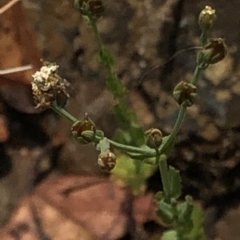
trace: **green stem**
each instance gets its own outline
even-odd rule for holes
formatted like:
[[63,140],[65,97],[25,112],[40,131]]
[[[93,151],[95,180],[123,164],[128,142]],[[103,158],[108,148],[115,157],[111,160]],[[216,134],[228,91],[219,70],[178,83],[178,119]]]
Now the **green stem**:
[[[122,150],[126,152],[134,153],[138,153],[144,155],[146,155],[146,157],[154,157],[156,154],[154,149],[144,149],[132,146],[119,143],[114,141],[110,139],[108,139],[109,143],[114,147],[117,149]],[[94,137],[94,132],[92,131],[87,130],[87,131],[82,132],[82,136],[85,136],[87,138],[92,139],[90,138],[94,139],[95,143],[98,143],[101,139],[102,141],[103,137],[95,135]]]
[[100,55],[103,51],[103,45],[100,34],[97,27],[97,22],[93,20],[92,22],[91,20],[91,26],[95,35],[95,38],[97,42],[98,48]]
[[74,123],[78,121],[78,119],[77,119],[67,111],[65,109],[58,106],[57,103],[53,102],[51,107],[54,111],[60,115],[65,117],[69,120]]
[[196,86],[199,79],[201,72],[202,74],[203,69],[199,67],[201,66],[197,65],[197,67],[195,69],[193,77],[191,83]]
[[[160,145],[159,151],[162,153],[164,153],[165,150],[168,149],[169,146],[172,145],[175,140],[176,137],[183,123],[186,113],[187,107],[185,102],[184,101],[181,105],[178,115],[178,116],[172,131],[169,136],[166,142],[161,146]],[[200,68],[198,64],[195,69],[193,77],[191,83],[196,86],[201,73],[204,70]]]
[[165,149],[166,151],[170,145],[172,145],[175,140],[176,136],[180,129],[183,123],[187,108],[185,103],[182,103],[182,104],[179,111],[177,119],[173,128],[173,129],[168,137],[167,141],[160,147],[159,151],[162,153],[164,153]]
[[202,32],[200,39],[201,41],[201,45],[204,47],[208,42],[210,35],[210,30],[204,29]]
[[160,155],[159,160],[159,168],[162,182],[163,186],[163,190],[165,195],[165,198],[168,203],[170,203],[170,184],[168,174],[168,173],[167,156],[165,154],[161,154],[163,155]]
[[[105,52],[106,50],[102,41],[100,34],[98,30],[97,23],[96,21],[92,20],[91,22],[91,26],[93,31],[95,35],[95,37],[98,47],[98,51],[100,55],[102,63],[103,63],[106,68],[108,76],[108,79],[112,79],[110,81],[114,79],[114,81],[118,81],[121,82],[120,80],[116,79],[116,75],[114,71],[113,70],[112,66],[107,59],[105,55]],[[118,96],[113,93],[112,90],[110,91],[113,95],[115,99],[116,97],[120,102],[124,96],[124,90],[121,95]]]

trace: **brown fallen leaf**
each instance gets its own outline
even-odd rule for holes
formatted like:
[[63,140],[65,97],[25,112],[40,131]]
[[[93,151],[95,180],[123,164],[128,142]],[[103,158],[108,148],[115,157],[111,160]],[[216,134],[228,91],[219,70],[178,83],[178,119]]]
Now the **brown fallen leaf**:
[[[28,21],[26,20],[21,1],[19,0],[12,0],[0,9],[0,70],[5,70],[22,66],[31,65],[31,69],[8,74],[0,74],[0,92],[8,103],[10,105],[23,112],[29,113],[36,112],[32,99],[31,92],[31,88],[30,84],[32,80],[32,74],[41,67],[40,58],[41,60],[41,53],[37,45],[37,39],[34,32],[29,25]],[[6,1],[0,1],[1,4]]]
[[10,223],[5,229],[2,235],[1,234],[1,239],[8,240],[13,240],[17,239],[22,240],[53,240],[51,239],[64,240],[70,239],[73,240],[97,240],[97,238],[89,233],[82,227],[73,221],[67,218],[55,208],[50,205],[46,204],[42,199],[36,197],[34,198],[27,198],[23,201],[21,205],[15,214],[14,218],[14,222]]
[[[54,178],[47,180],[36,189],[35,193],[24,201],[3,231],[2,235],[0,235],[0,239],[5,240],[11,240],[16,239],[27,240],[54,239],[63,240],[70,239],[74,240],[85,239],[100,239],[109,240],[118,239],[128,232],[135,232],[142,227],[143,223],[154,218],[156,207],[151,194],[137,197],[133,197],[127,190],[116,186],[106,178],[102,178],[97,176],[66,176]],[[22,226],[24,222],[24,232],[22,229],[18,230],[17,226]],[[46,238],[39,238],[40,232]],[[72,230],[66,230],[67,226]],[[13,234],[19,238],[14,238]]]

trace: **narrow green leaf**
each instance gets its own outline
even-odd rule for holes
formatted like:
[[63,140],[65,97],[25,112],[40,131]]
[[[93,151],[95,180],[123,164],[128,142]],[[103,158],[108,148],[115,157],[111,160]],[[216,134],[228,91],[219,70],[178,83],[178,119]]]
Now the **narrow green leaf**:
[[137,126],[133,126],[131,123],[131,126],[129,130],[128,130],[130,134],[132,140],[129,144],[136,146],[141,146],[145,143],[144,136],[144,132],[142,128],[143,127]]
[[114,65],[114,61],[113,57],[111,53],[106,47],[102,47],[102,49],[100,53],[98,58],[100,61],[102,63],[108,67],[112,67]]
[[190,232],[193,226],[193,223],[191,218],[193,210],[193,205],[191,197],[189,196],[190,197],[186,197],[186,201],[177,206],[178,214],[178,224],[183,227],[181,228],[186,232]]
[[[125,102],[121,101],[119,103],[114,106],[114,111],[116,115],[117,119],[121,125],[124,129],[129,131],[129,134],[132,136],[134,132],[136,137],[135,141],[137,138],[142,137],[144,142],[144,133],[142,127],[140,127],[137,123],[136,125],[137,119],[135,112],[131,110],[127,104]],[[133,132],[130,131],[134,128]],[[131,126],[131,130],[130,128]]]
[[165,200],[161,200],[158,204],[158,206],[157,215],[162,219],[165,224],[171,224],[173,222],[174,218],[173,210],[171,205],[166,203],[166,202],[163,201]]
[[123,83],[121,81],[114,72],[112,75],[107,77],[106,82],[107,89],[113,94],[114,98],[118,99],[123,97],[125,93],[126,88],[125,87]]
[[170,194],[171,198],[179,199],[178,198],[180,197],[181,193],[181,179],[180,175],[179,170],[177,170],[171,166],[170,165],[168,173],[169,177],[170,187]]
[[114,111],[116,115],[117,119],[121,125],[124,129],[129,129],[133,120],[132,118],[133,118],[132,112],[131,112],[126,104],[122,102],[120,102],[114,106]]
[[191,230],[190,234],[188,234],[188,239],[195,240],[207,240],[206,233],[205,235],[204,228],[204,223],[203,225],[204,219],[204,214],[202,208],[198,206],[194,206],[193,209],[191,218],[193,223],[193,226]]

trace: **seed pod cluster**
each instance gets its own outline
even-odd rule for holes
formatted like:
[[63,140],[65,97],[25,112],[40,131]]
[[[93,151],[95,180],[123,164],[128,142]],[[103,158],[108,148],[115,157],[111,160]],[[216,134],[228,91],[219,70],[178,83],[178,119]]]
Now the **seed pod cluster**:
[[174,88],[173,95],[173,96],[176,102],[180,105],[184,102],[188,105],[186,106],[191,106],[194,102],[196,98],[197,94],[197,88],[193,84],[183,81],[182,81]]
[[223,60],[225,57],[227,53],[227,47],[224,40],[221,38],[216,38],[212,39],[209,39],[209,40],[208,44],[204,47],[202,51],[199,52],[197,59],[197,61],[201,68],[205,69],[206,68],[210,65],[208,64],[214,64],[219,62]]
[[115,154],[110,151],[106,152],[108,153],[101,154],[99,155],[98,160],[97,162],[101,169],[108,172],[112,170],[115,167],[116,163],[116,158]]
[[161,145],[163,137],[162,132],[158,129],[154,128],[150,128],[152,129],[147,130],[144,135],[145,135],[145,143],[148,147],[153,148],[157,148]]
[[93,139],[92,138],[88,138],[84,135],[83,137],[82,133],[87,130],[95,132],[96,131],[96,127],[93,121],[89,118],[87,113],[86,113],[83,120],[82,121],[78,121],[75,123],[73,125],[71,129],[72,133],[74,136],[79,142],[83,144],[87,144],[91,142],[92,142]]

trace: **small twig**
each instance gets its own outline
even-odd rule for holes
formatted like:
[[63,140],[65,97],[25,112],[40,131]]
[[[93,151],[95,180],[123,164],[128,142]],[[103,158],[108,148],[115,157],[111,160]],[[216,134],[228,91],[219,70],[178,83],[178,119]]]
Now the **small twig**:
[[33,69],[32,68],[32,66],[30,65],[27,65],[18,67],[10,68],[4,70],[0,70],[0,75],[12,74],[13,73],[25,71]]
[[12,6],[21,1],[22,0],[12,0],[10,1],[5,5],[1,8],[0,9],[0,14],[2,14],[11,8]]

